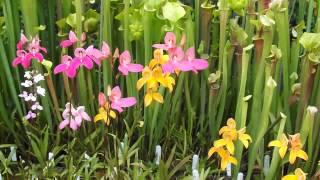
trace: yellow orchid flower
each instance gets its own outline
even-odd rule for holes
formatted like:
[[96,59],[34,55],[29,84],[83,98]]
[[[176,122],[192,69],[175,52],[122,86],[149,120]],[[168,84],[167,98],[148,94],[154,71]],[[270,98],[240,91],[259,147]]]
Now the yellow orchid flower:
[[168,55],[164,55],[163,53],[163,49],[155,49],[153,55],[154,53],[154,58],[150,61],[149,66],[151,69],[155,67],[156,65],[160,65],[164,64],[169,60],[169,56]]
[[238,131],[238,139],[242,142],[246,149],[247,148],[248,148],[250,142],[252,142],[252,141],[251,137],[247,134],[245,134],[246,129],[245,127],[239,130]]
[[219,147],[226,146],[227,150],[232,154],[234,154],[234,145],[233,141],[235,141],[238,139],[244,144],[245,148],[248,148],[250,142],[252,142],[252,141],[251,137],[247,134],[245,134],[246,129],[245,127],[237,131],[236,128],[236,122],[233,118],[229,118],[227,121],[227,126],[223,126],[219,131],[219,135],[222,135],[222,139],[220,139],[214,142],[214,146],[217,147]]
[[149,85],[154,84],[156,85],[156,82],[154,78],[153,77],[153,72],[149,67],[145,67],[142,72],[142,78],[140,78],[137,82],[137,89],[140,90],[143,86],[144,84],[149,83]]
[[109,109],[109,105],[106,103],[105,107],[103,107],[99,108],[99,112],[94,118],[94,122],[96,122],[102,120],[103,120],[106,125],[109,125],[110,124],[110,120],[111,118],[115,119],[116,118],[116,114],[113,110]]
[[217,147],[213,146],[212,149],[211,147],[208,153],[208,157],[211,157],[216,151],[221,159],[221,169],[224,170],[225,170],[228,164],[231,163],[235,165],[237,165],[237,160],[231,155],[229,151],[226,150],[222,147]]
[[154,100],[160,103],[163,103],[163,96],[159,93],[157,91],[157,87],[153,87],[155,88],[151,88],[147,89],[147,94],[146,94],[144,99],[144,103],[146,107],[150,105],[152,102]]
[[165,85],[166,80],[163,75],[161,67],[155,67],[155,68],[151,70],[149,67],[145,67],[142,73],[142,78],[139,79],[137,83],[137,89],[139,90],[144,86],[142,85],[147,84],[147,88],[155,88],[153,87],[158,86],[158,83],[164,84]]
[[282,180],[306,180],[306,175],[308,175],[301,170],[303,169],[298,168],[296,169],[295,170],[294,174],[284,176],[283,178],[282,176]]
[[296,133],[298,134],[290,135],[290,149],[289,160],[290,164],[293,164],[295,161],[297,157],[298,157],[305,160],[306,161],[308,160],[308,156],[305,151],[302,150],[303,145],[302,144],[300,138],[300,133]]
[[270,147],[271,146],[278,147],[279,149],[279,154],[282,159],[284,158],[286,153],[288,149],[288,145],[290,142],[290,147],[289,152],[290,150],[289,159],[290,164],[293,164],[298,156],[300,158],[308,161],[308,156],[305,151],[302,150],[302,144],[300,139],[300,135],[298,132],[297,134],[291,135],[290,136],[290,140],[288,140],[285,134],[282,134],[280,138],[280,140],[275,140],[270,142],[268,146]]
[[279,149],[279,154],[282,159],[283,159],[286,153],[288,148],[288,144],[289,142],[285,134],[282,134],[280,138],[280,140],[275,140],[271,141],[268,145],[269,147],[273,146],[274,147],[278,147]]

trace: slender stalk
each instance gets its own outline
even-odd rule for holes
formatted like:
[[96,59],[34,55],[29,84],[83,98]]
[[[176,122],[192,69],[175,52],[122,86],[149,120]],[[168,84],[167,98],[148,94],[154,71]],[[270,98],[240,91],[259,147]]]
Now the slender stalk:
[[[244,99],[246,87],[247,85],[248,68],[249,60],[249,54],[248,52],[252,49],[253,45],[252,44],[242,49],[244,50],[243,51],[242,58],[242,65],[240,85],[240,89],[238,95],[236,108],[235,119],[237,123],[237,127],[241,128],[245,126],[246,122],[248,104],[247,100]],[[240,168],[241,157],[242,151],[242,147],[241,143],[238,142],[236,145],[236,152],[235,157],[239,163],[235,168],[233,171],[234,173],[232,174],[237,175]]]
[[[229,83],[228,85],[229,79],[229,73],[231,72],[228,72],[228,53],[233,54],[233,51],[231,45],[229,41],[227,41],[224,52],[223,60],[222,73],[222,82],[221,87],[219,91],[219,96],[221,96],[220,98],[219,107],[217,116],[217,120],[213,129],[214,129],[214,133],[217,133],[221,124],[225,110],[225,105],[228,91]],[[221,95],[220,94],[221,91]]]
[[311,31],[311,25],[313,16],[314,6],[314,1],[309,1],[309,4],[307,18],[307,22],[306,31],[309,32]]
[[[282,83],[283,91],[283,105],[285,113],[287,116],[289,122],[290,122],[287,127],[289,132],[292,132],[292,128],[291,124],[290,113],[289,105],[288,101],[290,93],[289,82],[289,64],[291,63],[289,58],[290,52],[290,45],[289,40],[290,36],[289,32],[288,11],[287,9],[284,11],[276,11],[275,14],[275,19],[277,26],[277,31],[279,39],[279,48],[281,49],[282,55],[280,62],[282,63],[282,68],[283,74],[282,79],[283,79]],[[284,7],[288,9],[288,2],[284,0]]]
[[220,14],[220,31],[219,48],[219,68],[221,71],[223,64],[224,49],[226,41],[226,30],[228,15],[229,11],[228,7],[227,2],[226,0],[221,0],[220,3],[220,10],[219,8]]
[[274,81],[270,75],[271,71],[271,67],[270,67],[266,69],[266,75],[265,86],[264,99],[262,111],[260,120],[259,124],[255,124],[255,131],[252,135],[253,139],[253,143],[250,148],[249,151],[248,171],[246,179],[250,180],[253,170],[254,164],[256,159],[256,155],[261,144],[264,136],[268,127],[269,121],[269,113],[271,105],[273,93],[276,86],[276,82]]
[[262,36],[263,42],[263,49],[261,59],[261,63],[258,63],[257,68],[257,74],[255,77],[255,79],[253,91],[253,100],[251,112],[249,125],[248,126],[248,130],[251,131],[253,130],[253,125],[256,124],[259,118],[257,117],[260,117],[263,97],[262,96],[264,79],[265,75],[264,73],[265,65],[265,59],[270,53],[271,48],[273,39],[273,32],[271,28],[264,28]]
[[[100,44],[102,44],[102,41],[106,41],[109,45],[112,50],[112,20],[111,5],[111,1],[109,0],[104,0],[102,1],[101,2],[101,20],[100,39]],[[110,63],[111,59],[112,58],[108,58],[107,61],[103,61],[102,64],[103,83],[104,93],[107,93],[107,86],[108,84],[112,84],[112,71]]]
[[[275,177],[279,167],[281,161],[279,153],[279,148],[275,147],[273,151],[271,164],[269,169],[268,172],[265,172],[265,179],[268,180],[273,180]],[[286,120],[286,116],[281,114],[281,120],[276,139],[280,139],[280,138],[283,133],[285,126]]]

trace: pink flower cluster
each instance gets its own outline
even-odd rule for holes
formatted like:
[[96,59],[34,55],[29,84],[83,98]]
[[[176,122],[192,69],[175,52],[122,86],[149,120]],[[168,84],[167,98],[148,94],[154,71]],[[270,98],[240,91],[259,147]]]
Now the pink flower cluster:
[[59,129],[63,129],[67,126],[68,126],[73,130],[75,131],[76,130],[80,127],[83,120],[90,121],[91,121],[91,119],[87,113],[85,112],[85,108],[84,106],[80,106],[76,108],[74,108],[72,104],[68,102],[65,106],[65,109],[62,114],[63,118],[63,120],[59,125]]
[[[88,46],[86,49],[82,48],[76,48],[74,51],[74,57],[67,55],[62,56],[61,60],[62,60],[61,64],[57,65],[54,70],[54,74],[62,73],[66,74],[69,78],[73,78],[76,76],[77,70],[80,66],[84,66],[86,68],[90,70],[93,68],[94,64],[101,65],[101,61],[107,59],[111,53],[109,45],[107,43],[103,42],[101,50],[97,49],[92,45]],[[136,64],[131,63],[132,60],[129,51],[124,51],[120,56],[118,70],[124,75],[128,75],[129,72],[140,72],[144,69],[142,65]],[[61,41],[60,45],[63,48],[67,48],[71,46],[79,41],[74,32],[70,30],[69,35],[69,39]],[[81,42],[85,40],[85,34],[82,34]],[[118,56],[114,57],[117,58]]]
[[[90,70],[93,68],[95,62],[99,67],[101,65],[101,61],[107,58],[111,53],[110,54],[110,49],[107,43],[103,42],[103,44],[101,50],[96,49],[93,45],[91,45],[85,49],[86,48],[76,48],[74,51],[74,57],[72,57],[67,55],[63,55],[61,64],[60,64],[54,68],[54,74],[63,73],[64,73],[70,78],[74,78],[76,75],[77,70],[80,66],[84,66],[86,68]],[[64,48],[68,47],[78,42],[78,40],[74,32],[70,31],[68,40],[65,40],[60,43],[60,46]],[[81,41],[85,40],[84,35]]]
[[[123,112],[123,108],[131,107],[132,106],[136,104],[136,100],[135,97],[132,97],[122,98],[122,94],[121,90],[119,86],[115,86],[108,94],[108,100],[109,100],[111,104],[111,108],[116,110],[120,113]],[[104,93],[101,92],[100,91],[98,99],[100,107],[105,106],[106,102],[107,104],[107,99]]]
[[40,46],[40,41],[38,37],[31,38],[29,41],[23,33],[21,33],[20,41],[17,44],[17,49],[16,53],[17,57],[13,60],[12,65],[15,67],[20,64],[21,64],[24,69],[29,68],[31,64],[31,60],[34,59],[35,59],[40,62],[42,62],[44,58],[43,54],[41,53],[47,53],[47,50],[43,47]]
[[189,48],[185,53],[182,48],[182,47],[177,46],[176,43],[176,38],[173,32],[168,32],[165,37],[164,42],[166,44],[154,44],[153,47],[155,48],[162,49],[168,52],[169,56],[169,61],[166,63],[162,65],[162,68],[165,73],[169,72],[170,73],[174,73],[175,70],[178,70],[186,72],[187,71],[192,71],[196,74],[199,70],[203,70],[207,68],[208,68],[208,61],[203,59],[197,59],[195,56],[195,48],[193,47]]

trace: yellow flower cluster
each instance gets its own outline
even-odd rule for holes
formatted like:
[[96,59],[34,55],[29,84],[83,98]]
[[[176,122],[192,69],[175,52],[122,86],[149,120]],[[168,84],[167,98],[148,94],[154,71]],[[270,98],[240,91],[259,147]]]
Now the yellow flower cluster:
[[230,117],[227,121],[227,126],[223,126],[219,131],[219,135],[221,135],[223,139],[220,139],[214,142],[214,146],[210,148],[209,152],[208,153],[208,157],[211,157],[216,151],[219,156],[220,156],[221,160],[221,169],[224,170],[227,166],[228,163],[237,164],[237,160],[232,156],[234,153],[235,149],[234,145],[234,141],[239,140],[243,143],[246,148],[248,148],[250,142],[252,142],[252,141],[251,137],[247,134],[245,134],[245,127],[239,130],[236,130],[236,123],[234,119]]
[[138,80],[137,85],[137,89],[140,90],[146,83],[147,87],[146,94],[144,98],[144,103],[146,107],[150,105],[152,102],[154,100],[160,103],[163,103],[163,97],[158,91],[159,86],[161,85],[166,88],[168,88],[171,93],[176,82],[175,81],[173,77],[171,77],[169,73],[163,73],[161,65],[165,63],[169,60],[169,56],[163,54],[163,50],[161,49],[156,49],[154,52],[154,58],[150,61],[149,65],[144,68],[142,74],[142,78]]
[[[300,159],[308,160],[308,156],[305,151],[302,150],[303,145],[302,144],[300,138],[300,133],[296,133],[298,134],[290,135],[289,134],[290,139],[289,141],[285,134],[282,134],[280,138],[280,140],[275,140],[270,142],[268,146],[278,147],[279,149],[279,154],[282,159],[284,158],[288,149],[290,150],[289,156],[289,160],[290,164],[293,164],[296,160],[297,157],[302,158]],[[289,144],[290,144],[290,148],[289,148]]]

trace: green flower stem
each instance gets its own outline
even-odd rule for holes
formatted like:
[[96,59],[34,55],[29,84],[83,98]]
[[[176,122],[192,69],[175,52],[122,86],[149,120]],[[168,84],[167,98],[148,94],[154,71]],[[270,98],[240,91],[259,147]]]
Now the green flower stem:
[[298,112],[296,121],[295,126],[296,129],[300,129],[302,122],[302,117],[303,113],[309,102],[309,100],[311,96],[313,86],[315,75],[315,65],[309,60],[307,56],[305,56],[304,60],[303,58],[302,69],[302,75],[300,75],[302,81],[301,82],[302,91],[301,94],[301,99],[298,106]]
[[263,34],[262,33],[263,43],[263,47],[262,56],[261,58],[262,62],[258,64],[257,69],[257,74],[254,79],[255,79],[253,90],[252,109],[251,108],[250,121],[248,127],[249,132],[253,130],[253,126],[259,121],[259,116],[260,118],[263,96],[262,98],[263,92],[263,86],[265,74],[264,75],[265,63],[265,58],[270,54],[273,38],[273,33],[272,29],[266,28],[265,27]]
[[[313,142],[314,144],[313,139],[314,139],[313,134],[314,127],[315,114],[316,114],[318,110],[316,107],[312,107],[310,106],[306,108],[305,113],[303,120],[303,123],[301,127],[300,134],[301,142],[305,149],[307,146],[307,150],[308,158],[312,160],[313,158]],[[304,168],[305,170],[309,170],[312,165],[312,161],[308,160],[305,165]],[[318,155],[316,154],[315,154],[316,156]]]
[[[129,22],[130,18],[129,16],[130,0],[124,0],[124,49],[130,51],[128,52],[132,52],[131,49],[131,42],[129,38],[130,33],[129,26]],[[126,76],[126,80],[127,90],[128,96],[132,96],[137,97],[137,90],[135,87],[135,82],[137,82],[137,76],[133,74],[128,74],[130,75]]]
[[[243,49],[242,58],[241,62],[242,62],[241,68],[242,66],[241,72],[240,87],[237,100],[236,111],[235,115],[237,124],[239,127],[240,123],[241,119],[240,120],[241,115],[242,111],[241,105],[243,104],[243,99],[244,97],[247,84],[248,69],[249,61],[249,54],[246,52],[249,51],[252,49],[253,45],[249,45],[248,47],[244,48]],[[237,119],[238,117],[239,119]]]
[[246,20],[245,23],[246,21],[245,28],[245,32],[246,32],[248,36],[247,40],[247,44],[251,44],[252,42],[252,38],[254,34],[254,26],[251,22],[251,21],[256,19],[255,8],[255,2],[257,1],[253,0],[250,0],[248,3],[247,12],[247,16],[245,16]]
[[299,9],[297,18],[297,22],[300,23],[302,21],[304,21],[304,18],[306,10],[306,5],[307,1],[303,0],[299,0],[299,6],[298,10]]
[[264,99],[262,109],[261,117],[259,123],[254,125],[254,127],[255,131],[250,135],[253,137],[253,143],[250,147],[249,149],[249,153],[248,170],[246,180],[250,180],[253,171],[254,165],[257,155],[258,150],[262,142],[267,129],[268,129],[269,119],[269,113],[271,105],[273,95],[275,87],[276,87],[276,83],[272,78],[270,75],[271,73],[271,67],[267,67],[269,68],[266,68],[266,75],[265,86]]
[[[275,21],[277,25],[277,31],[279,39],[278,44],[279,42],[279,48],[281,49],[282,55],[280,62],[282,63],[282,70],[283,74],[282,79],[283,79],[282,83],[283,91],[283,102],[282,102],[284,109],[285,113],[287,116],[289,123],[287,129],[288,127],[289,132],[292,132],[292,128],[291,124],[290,113],[289,105],[288,101],[290,93],[289,80],[289,63],[291,63],[289,57],[290,53],[289,30],[288,13],[288,9],[287,9],[283,11],[276,11],[275,14]],[[283,3],[285,8],[288,8],[288,3],[289,2],[285,1]]]
[[187,74],[185,79],[184,86],[185,90],[185,94],[187,110],[187,116],[188,120],[187,129],[187,133],[189,138],[188,139],[189,144],[192,144],[192,135],[193,125],[194,113],[195,113],[193,108],[192,106],[189,87],[189,74]]
[[[212,4],[208,3],[203,3],[201,6],[202,10],[201,11],[201,33],[200,35],[201,39],[204,43],[204,54],[209,54],[210,43],[210,39],[211,31],[210,33],[211,26],[213,7],[214,7]],[[199,119],[200,125],[200,132],[204,132],[205,111],[206,100],[207,94],[206,86],[207,82],[204,73],[201,73],[200,76],[200,115]]]
[[222,82],[221,86],[219,90],[219,100],[220,98],[219,106],[216,123],[215,123],[213,132],[216,133],[219,131],[220,126],[222,122],[223,117],[225,110],[225,105],[228,91],[229,83],[228,85],[229,80],[228,63],[229,59],[228,58],[230,57],[229,54],[232,55],[234,51],[234,49],[231,45],[229,41],[227,41],[224,51],[223,59],[222,64],[223,62],[222,71]]
[[47,84],[50,94],[52,98],[53,103],[55,112],[56,112],[56,117],[58,118],[59,122],[62,121],[61,115],[59,109],[59,105],[57,95],[54,87],[54,83],[53,85],[51,74],[50,74],[46,77],[47,83]]
[[[100,17],[102,24],[101,22],[100,37],[100,44],[102,44],[102,41],[106,41],[110,47],[111,51],[112,49],[112,18],[111,5],[111,1],[109,0],[105,0],[101,1],[101,19]],[[113,84],[112,83],[112,71],[110,61],[111,61],[111,57],[108,58],[108,59],[102,62],[102,69],[103,81],[103,85],[104,93],[107,93],[107,85]]]
[[[154,10],[152,10],[144,9],[143,16],[144,35],[144,47],[145,51],[144,60],[144,64],[147,65],[151,59],[152,57],[152,19],[154,14]],[[145,127],[150,127],[151,123],[150,125],[152,118],[151,110],[145,107],[144,110],[144,117]],[[145,89],[143,94],[145,95],[146,93],[146,89]]]
[[[319,33],[320,31],[320,13],[318,13],[316,21],[315,30],[315,32]],[[317,12],[320,12],[320,8],[319,3],[320,5],[320,0],[317,1],[318,7]]]
[[[82,67],[80,67],[77,78],[77,86],[80,97],[80,104],[83,105],[88,109],[89,107],[87,103],[87,92],[89,87],[88,87],[85,79],[85,75],[84,68]],[[82,31],[82,18],[83,4],[83,0],[75,0],[76,16],[76,31],[78,39],[81,39]],[[81,42],[80,41],[77,43],[77,47],[79,47],[81,46]]]
[[200,18],[201,20],[200,13],[200,7],[201,3],[200,1],[202,0],[195,0],[195,11],[194,9],[195,13],[195,45],[197,48],[200,42],[200,29],[199,31],[200,23]]
[[226,29],[228,17],[229,9],[228,10],[227,0],[220,0],[220,10],[219,8],[220,14],[220,31],[219,48],[219,70],[221,70],[223,65],[224,49],[226,42]]
[[[271,164],[269,169],[268,172],[265,172],[265,179],[268,180],[273,180],[275,178],[277,171],[278,173],[279,166],[281,161],[279,153],[279,148],[277,147],[275,147],[273,151]],[[281,119],[280,124],[277,135],[276,139],[280,139],[281,136],[284,130],[286,121],[286,117],[285,115],[281,113]]]
[[307,23],[306,30],[307,32],[311,32],[311,25],[313,16],[314,6],[314,1],[309,1],[309,4],[307,18]]
[[[151,124],[150,133],[149,146],[149,150],[153,149],[152,147],[156,144],[154,143],[158,143],[159,142],[155,142],[154,135],[155,130],[158,118],[158,115],[160,110],[160,106],[166,106],[171,105],[168,102],[164,101],[164,104],[156,103],[155,103],[152,114]],[[163,96],[165,89],[164,87],[160,87],[159,89],[159,93]],[[166,109],[165,107],[161,107],[161,109]],[[165,114],[161,114],[164,115],[165,117]]]
[[[297,40],[298,39],[293,39],[291,42],[291,58],[290,56],[292,63],[289,64],[290,68],[289,72],[290,74],[288,75],[290,75],[295,72],[298,72],[299,60],[300,59],[299,56],[300,46]],[[290,84],[290,86],[291,88],[293,84]]]
[[[243,148],[243,144],[239,141],[237,141],[235,148],[235,158],[236,158],[238,163],[237,164],[233,170],[233,178],[236,178],[238,174],[240,168],[242,157]],[[236,117],[236,119],[240,128],[241,128],[245,127],[246,123],[247,116],[248,104],[248,100],[245,98],[242,99],[241,108],[241,117]],[[238,119],[240,120],[237,120]]]
[[[238,127],[242,128],[245,127],[247,114],[248,103],[245,99],[244,101],[245,92],[247,84],[248,70],[249,58],[249,54],[250,50],[254,47],[253,46],[252,44],[242,49],[242,58],[241,63],[242,61],[241,70],[241,74],[240,87],[238,95],[236,108],[235,119]],[[235,157],[239,163],[238,164],[234,169],[233,171],[234,177],[237,175],[240,168],[241,160],[241,156],[243,149],[242,144],[238,142],[237,141],[236,148],[235,147],[236,151]]]

